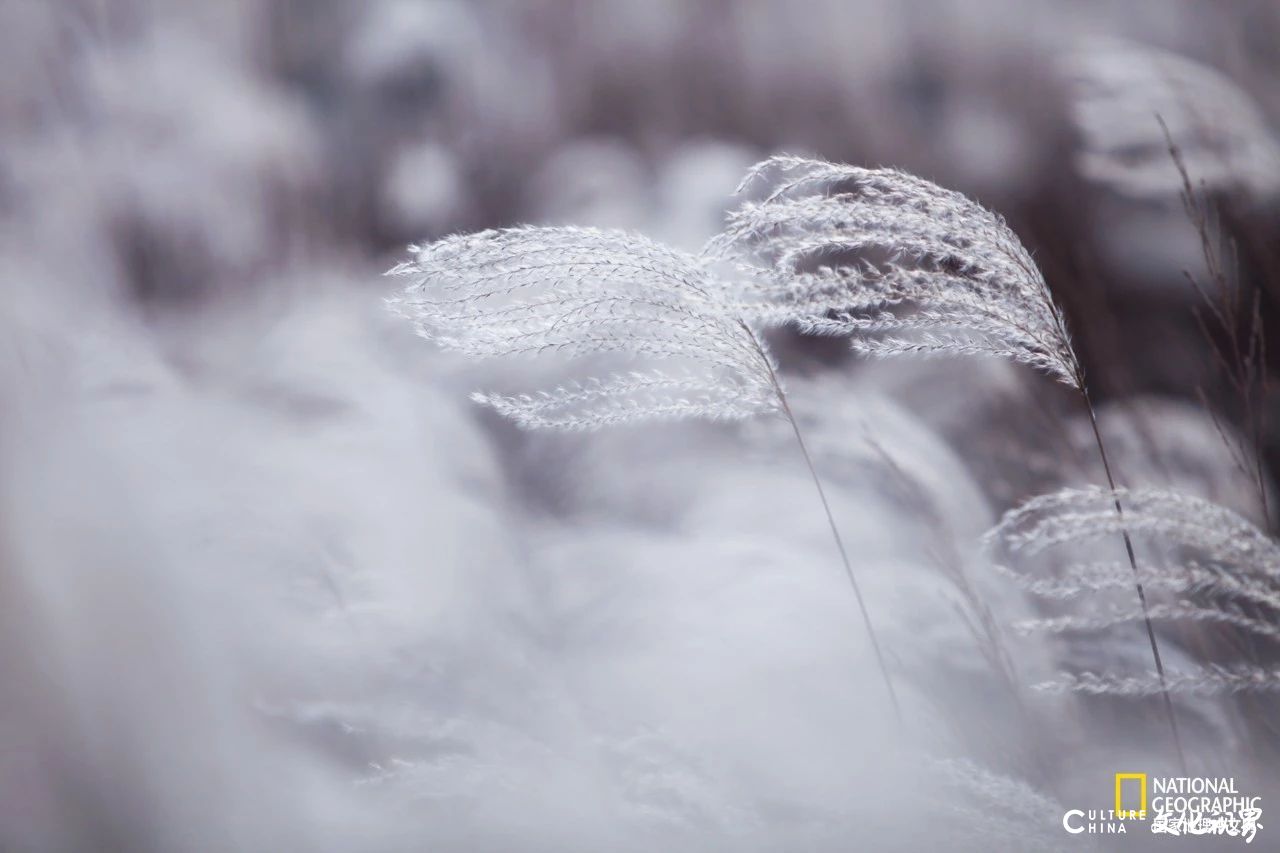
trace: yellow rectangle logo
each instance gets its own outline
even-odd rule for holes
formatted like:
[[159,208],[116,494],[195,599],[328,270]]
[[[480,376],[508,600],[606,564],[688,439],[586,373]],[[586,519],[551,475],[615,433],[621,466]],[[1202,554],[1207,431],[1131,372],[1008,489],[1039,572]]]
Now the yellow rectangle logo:
[[[1147,773],[1116,773],[1115,778],[1115,815],[1123,819],[1145,818],[1147,809]],[[1138,781],[1140,798],[1138,809],[1124,807],[1123,793],[1124,781]]]

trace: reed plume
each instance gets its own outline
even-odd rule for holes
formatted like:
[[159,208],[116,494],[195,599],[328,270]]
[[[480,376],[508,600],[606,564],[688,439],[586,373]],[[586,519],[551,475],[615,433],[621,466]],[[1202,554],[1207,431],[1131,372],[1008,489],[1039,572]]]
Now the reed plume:
[[[1150,488],[1114,493],[1095,488],[1061,490],[1033,498],[1006,513],[999,524],[986,535],[987,544],[1013,554],[1033,556],[1067,546],[1080,546],[1112,534],[1122,525],[1128,532],[1160,544],[1172,558],[1155,564],[1139,563],[1138,573],[1146,587],[1163,591],[1170,599],[1146,609],[1090,606],[1089,612],[1029,620],[1016,626],[1025,632],[1095,631],[1142,619],[1230,626],[1252,641],[1280,643],[1280,545],[1235,511],[1204,499],[1166,489]],[[1127,586],[1128,567],[1113,561],[1068,563],[1057,578],[1031,578],[1009,567],[1000,570],[1030,593],[1047,600],[1066,602]],[[1218,692],[1264,692],[1277,690],[1275,672],[1247,661],[1207,665],[1196,672],[1171,674],[1170,691],[1203,694]],[[1045,689],[1138,696],[1156,694],[1148,678],[1084,672],[1067,674],[1059,681],[1039,685]],[[1121,524],[1111,510],[1115,498],[1122,500],[1127,512]]]
[[762,334],[769,318],[756,311],[750,274],[722,278],[709,258],[683,253],[632,233],[568,227],[523,227],[455,236],[411,250],[414,257],[389,272],[411,281],[403,294],[391,300],[391,307],[413,323],[419,334],[445,348],[483,359],[555,353],[568,358],[620,354],[643,359],[647,366],[531,394],[509,395],[478,392],[472,398],[525,427],[582,430],[655,419],[702,418],[736,420],[771,412],[787,418],[819,497],[896,715],[901,719],[900,706],[881,647],[823,487]]
[[[1001,217],[963,195],[894,169],[870,169],[780,154],[750,169],[738,192],[765,185],[763,198],[745,202],[730,215],[727,228],[707,245],[706,255],[736,258],[743,266],[765,270],[754,293],[760,315],[812,334],[850,336],[854,350],[868,356],[923,355],[983,355],[1001,357],[1032,366],[1076,390],[1088,412],[1112,501],[1117,532],[1121,534],[1158,678],[1164,680],[1164,667],[1119,495],[1080,361],[1073,349],[1064,318],[1030,253]],[[1174,708],[1166,691],[1163,702],[1180,763],[1186,766]]]

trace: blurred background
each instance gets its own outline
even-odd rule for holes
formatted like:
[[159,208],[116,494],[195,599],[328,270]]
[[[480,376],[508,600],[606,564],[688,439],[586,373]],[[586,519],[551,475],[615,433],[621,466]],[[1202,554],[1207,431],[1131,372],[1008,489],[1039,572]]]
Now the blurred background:
[[[1037,607],[986,567],[976,540],[1013,502],[1058,485],[1101,482],[1077,400],[1031,372],[994,362],[859,363],[840,341],[778,336],[778,351],[907,695],[908,727],[891,719],[805,471],[775,424],[650,426],[576,437],[523,434],[472,409],[467,392],[496,384],[558,382],[552,369],[464,363],[419,340],[383,307],[408,243],[521,222],[626,228],[692,251],[716,233],[746,167],[777,151],[904,169],[970,195],[1009,219],[1065,308],[1124,481],[1176,486],[1225,504],[1270,530],[1267,495],[1279,437],[1265,385],[1280,348],[1261,344],[1280,321],[1280,50],[1280,6],[1267,0],[1041,0],[520,2],[429,0],[5,0],[0,10],[0,676],[0,846],[10,850],[807,849],[913,849],[922,842],[1059,844],[1061,812],[1015,825],[958,794],[944,773],[923,773],[918,753],[969,760],[1078,807],[1104,807],[1118,757],[1155,771],[1170,759],[1155,704],[1038,694],[1027,687],[1074,661],[1142,668],[1140,635],[999,639]],[[1276,743],[1268,703],[1195,701],[1182,708],[1199,763],[1268,790]]]

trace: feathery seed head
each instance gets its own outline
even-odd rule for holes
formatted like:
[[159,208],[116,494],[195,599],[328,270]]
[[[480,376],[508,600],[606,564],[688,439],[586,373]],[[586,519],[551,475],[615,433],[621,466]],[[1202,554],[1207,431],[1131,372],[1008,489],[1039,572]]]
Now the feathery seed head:
[[1082,376],[1061,315],[1033,259],[1002,218],[960,194],[895,169],[869,169],[780,154],[751,168],[739,191],[764,182],[767,188],[761,200],[745,202],[729,216],[727,228],[703,249],[708,258],[736,257],[742,265],[763,267],[768,273],[753,280],[751,312],[763,323],[792,325],[804,333],[851,336],[855,351],[871,356],[955,354],[995,355],[1031,365],[1078,389]]
[[523,227],[452,236],[422,247],[411,247],[414,257],[389,272],[411,280],[404,293],[390,301],[393,309],[413,322],[419,334],[448,349],[483,358],[546,354],[577,358],[609,353],[640,357],[654,366],[568,384],[534,395],[477,394],[473,397],[523,426],[582,430],[647,419],[709,418],[738,419],[776,409],[778,402],[767,351],[737,313],[732,288],[714,275],[708,262],[631,233],[572,227]]
[[[1157,563],[1120,561],[1068,562],[1052,577],[1034,577],[1001,565],[996,569],[1030,593],[1048,602],[1063,603],[1133,587],[1135,580],[1160,597],[1144,608],[1139,601],[1119,600],[1091,601],[1087,609],[1056,616],[1025,620],[1014,627],[1023,632],[1094,632],[1143,621],[1210,624],[1233,630],[1256,641],[1280,643],[1280,546],[1236,512],[1203,499],[1166,489],[1113,490],[1109,489],[1065,489],[1033,498],[1006,513],[999,524],[984,537],[988,547],[1013,555],[1034,555],[1071,545],[1083,545],[1125,530],[1134,537],[1163,546]],[[1276,690],[1275,673],[1243,665],[1228,667],[1212,665],[1193,673],[1173,674],[1169,680],[1169,691],[1198,693]],[[1065,673],[1062,678],[1039,686],[1043,689],[1136,696],[1161,693],[1158,677],[1086,673]],[[1115,511],[1116,499],[1124,505],[1123,517]]]

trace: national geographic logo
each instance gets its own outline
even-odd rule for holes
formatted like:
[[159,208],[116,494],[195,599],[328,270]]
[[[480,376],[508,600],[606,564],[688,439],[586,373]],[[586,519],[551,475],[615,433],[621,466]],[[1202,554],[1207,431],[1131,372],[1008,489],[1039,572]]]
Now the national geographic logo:
[[1131,827],[1141,827],[1145,821],[1152,835],[1186,836],[1223,835],[1251,843],[1263,826],[1260,820],[1262,814],[1261,797],[1241,794],[1233,777],[1148,777],[1147,773],[1119,772],[1114,774],[1114,800],[1112,809],[1070,809],[1063,815],[1062,826],[1069,834],[1127,834]]

